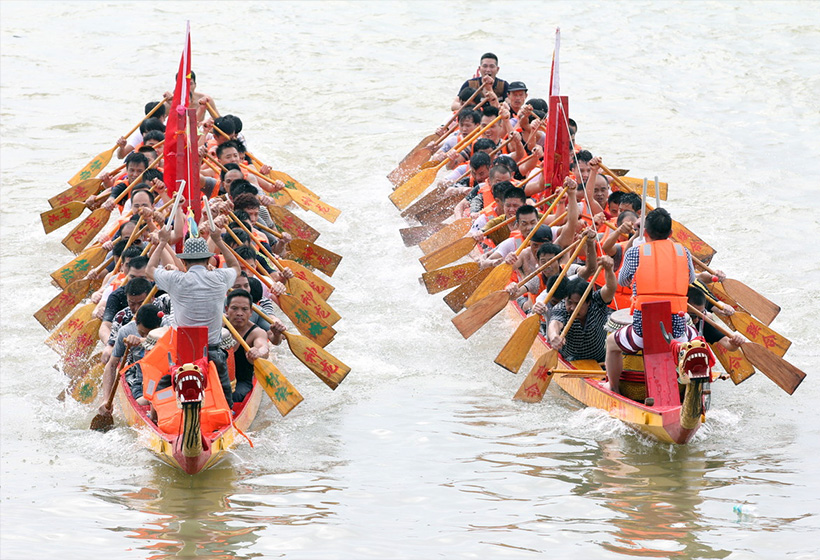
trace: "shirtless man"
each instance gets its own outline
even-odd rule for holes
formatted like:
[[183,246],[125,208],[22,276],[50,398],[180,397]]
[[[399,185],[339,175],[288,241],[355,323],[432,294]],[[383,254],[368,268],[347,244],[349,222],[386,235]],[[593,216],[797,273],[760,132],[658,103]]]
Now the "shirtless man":
[[269,354],[269,350],[267,332],[251,322],[252,310],[252,296],[248,291],[241,289],[234,289],[228,294],[226,302],[226,316],[231,324],[250,347],[249,351],[244,351],[237,341],[234,350],[234,357],[236,384],[232,397],[234,403],[243,401],[252,388],[254,373],[253,363],[257,358],[266,359]]

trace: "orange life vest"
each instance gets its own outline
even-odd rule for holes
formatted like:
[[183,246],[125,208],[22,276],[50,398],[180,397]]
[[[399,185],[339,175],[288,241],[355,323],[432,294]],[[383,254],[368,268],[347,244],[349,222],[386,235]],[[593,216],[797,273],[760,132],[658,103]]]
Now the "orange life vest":
[[[483,206],[485,209],[495,205],[495,200],[492,193],[492,188],[489,184],[489,181],[485,181],[479,188],[479,192],[482,196]],[[472,176],[471,179],[472,182]]]
[[687,311],[687,294],[689,283],[689,268],[686,252],[682,245],[667,239],[646,243],[640,246],[640,259],[638,268],[634,276],[634,281],[636,288],[636,295],[633,299],[633,307],[640,310],[643,304],[656,301],[670,300],[672,314]]
[[[165,433],[175,435],[182,432],[182,410],[178,406],[172,387],[156,390],[161,378],[168,373],[168,356],[170,352],[173,361],[177,363],[176,329],[172,328],[166,332],[140,362],[143,374],[144,395],[153,405],[157,412],[158,428]],[[201,429],[203,434],[209,434],[223,428],[231,423],[231,414],[226,401],[214,362],[209,362],[206,385],[201,411]]]

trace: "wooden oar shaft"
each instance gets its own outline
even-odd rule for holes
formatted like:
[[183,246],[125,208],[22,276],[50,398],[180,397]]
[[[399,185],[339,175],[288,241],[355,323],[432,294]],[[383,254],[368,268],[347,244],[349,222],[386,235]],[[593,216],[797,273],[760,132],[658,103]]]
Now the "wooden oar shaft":
[[261,230],[271,234],[280,239],[282,238],[282,233],[275,230],[257,222],[258,223],[254,225]]
[[280,272],[284,270],[284,267],[279,263],[277,258],[275,257],[262,246],[262,244],[256,240],[252,234],[242,222],[241,222],[232,211],[228,213],[232,219],[248,234],[251,239],[257,246],[266,257],[271,260],[276,267]]
[[697,258],[696,256],[692,255],[692,259],[694,263],[707,272],[713,275],[713,276],[717,276],[716,272],[707,265]]
[[233,337],[243,348],[246,352],[250,350],[250,346],[248,344],[241,335],[237,332],[235,328],[230,322],[227,317],[223,313],[222,319],[223,323],[230,332]]
[[611,176],[621,190],[629,192],[633,192],[633,189],[628,185],[617,175],[602,163],[599,163],[599,167],[607,174]]
[[126,133],[123,137],[127,139],[130,136],[139,128],[144,121],[153,116],[159,109],[164,103],[164,101],[159,101],[156,106],[153,108],[132,128]]
[[[238,254],[233,248],[227,247],[228,249],[246,269],[251,271],[260,281],[268,287],[268,289],[272,289],[272,283],[270,279],[261,274]],[[238,242],[238,238],[231,232],[237,242]]]
[[725,336],[732,337],[735,333],[730,330],[724,326],[714,321],[706,315],[698,310],[690,304],[687,304],[689,312],[693,313],[711,325],[719,331]]

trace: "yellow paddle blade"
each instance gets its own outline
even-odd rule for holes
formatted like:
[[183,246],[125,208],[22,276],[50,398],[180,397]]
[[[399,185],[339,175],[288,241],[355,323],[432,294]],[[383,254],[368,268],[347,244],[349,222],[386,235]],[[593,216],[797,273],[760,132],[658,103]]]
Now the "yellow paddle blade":
[[429,187],[435,179],[438,171],[436,167],[422,170],[410,178],[390,194],[389,198],[399,210],[403,210]]
[[735,299],[748,311],[766,325],[769,325],[779,313],[781,309],[780,307],[742,282],[729,278],[725,278],[721,283],[723,288],[728,295]]
[[67,287],[70,283],[83,278],[91,269],[100,265],[103,261],[108,252],[100,246],[96,246],[85,250],[78,256],[66,265],[57,270],[51,274],[52,279],[63,289]]
[[423,273],[422,280],[429,294],[434,294],[462,284],[479,272],[479,264],[474,262],[469,262],[445,268]]
[[62,355],[65,355],[69,342],[82,330],[83,326],[91,320],[92,313],[97,304],[92,303],[87,304],[77,307],[67,319],[46,338],[45,343],[49,348]]
[[314,192],[285,172],[272,169],[269,175],[273,180],[280,180],[285,183],[285,187],[289,189],[294,188],[304,193],[317,199],[321,198],[318,194]]
[[342,212],[331,205],[303,192],[298,190],[294,187],[286,190],[296,204],[303,208],[316,214],[329,222],[334,223],[340,214]]
[[465,339],[471,336],[504,308],[509,301],[509,294],[504,290],[494,292],[474,304],[451,320]]
[[34,316],[43,327],[50,330],[60,322],[82,299],[86,297],[93,287],[91,280],[80,280],[71,284],[36,312],[35,311]]
[[741,347],[745,357],[758,369],[778,385],[778,386],[789,394],[793,394],[796,389],[802,382],[806,374],[782,358],[771,352],[762,346],[753,342],[746,342]]
[[342,318],[329,304],[316,294],[306,282],[295,277],[286,281],[289,294],[298,300],[305,306],[310,308],[321,321],[329,326],[333,325]]
[[432,148],[422,145],[411,151],[387,177],[395,185],[399,185],[414,174],[418,172],[421,168],[427,162],[434,152]]
[[419,258],[419,261],[427,272],[432,271],[443,267],[469,254],[476,247],[476,241],[470,237],[464,237],[452,243]]
[[110,212],[104,208],[99,208],[88,216],[69,233],[62,241],[63,245],[75,254],[82,252],[107,223],[110,217]]
[[735,385],[739,384],[755,373],[755,369],[740,350],[730,351],[720,344],[709,344],[715,355],[728,374]]
[[343,257],[329,250],[301,239],[294,239],[289,243],[288,247],[291,253],[295,256],[297,261],[308,265],[321,271],[331,277],[341,261]]
[[435,223],[439,223],[451,217],[457,205],[464,200],[464,196],[459,193],[455,193],[435,202],[415,215],[415,219],[424,225],[429,225]]
[[550,348],[537,360],[512,399],[529,403],[540,402],[545,394],[552,379],[553,375],[549,371],[558,365],[558,352]]
[[290,195],[288,189],[281,189],[277,191],[272,193],[265,193],[273,199],[275,207],[283,207],[293,202],[293,198]]
[[520,323],[515,331],[495,359],[495,363],[513,373],[517,373],[530,350],[534,341],[540,330],[541,322],[541,315],[534,314],[529,316]]
[[311,289],[319,296],[326,301],[327,301],[335,289],[332,285],[322,279],[310,270],[301,264],[295,261],[284,259],[280,259],[280,263],[283,267],[290,268],[296,277],[306,282]]
[[74,201],[41,213],[40,217],[45,233],[48,234],[79,217],[87,207],[82,202]]
[[73,388],[80,379],[87,374],[93,365],[97,363],[101,363],[101,352],[97,352],[92,357],[80,362],[68,362],[61,360],[60,366],[64,374],[69,377],[70,380],[69,387]]
[[491,293],[502,289],[510,283],[513,270],[513,266],[503,262],[493,268],[491,272],[467,300],[463,305],[468,308],[482,299]]
[[315,242],[321,234],[304,221],[299,218],[289,210],[283,207],[272,205],[267,207],[276,225],[296,239],[303,239],[310,242]]
[[436,202],[441,200],[447,187],[441,186],[437,186],[429,192],[402,211],[401,216],[405,218],[409,218],[413,217],[420,212],[426,209]]
[[100,388],[105,365],[97,360],[97,363],[92,364],[87,374],[70,384],[70,394],[76,401],[87,404],[93,403],[96,399]]
[[452,291],[443,298],[446,304],[450,307],[453,312],[458,313],[464,306],[465,301],[474,291],[489,275],[492,269],[486,267],[460,286]]
[[[629,186],[632,191],[639,195],[641,195],[643,188],[643,179],[624,176],[620,176],[621,180]],[[667,200],[668,188],[668,184],[665,182],[659,182],[659,191],[661,200]],[[647,182],[647,197],[656,197],[655,181],[651,180]]]
[[[750,340],[759,344],[763,347],[782,358],[791,345],[791,341],[779,334],[750,315],[742,311],[736,311],[735,314],[728,318],[728,323]],[[721,319],[725,319],[721,315]]]
[[274,405],[283,417],[285,416],[304,399],[295,388],[275,366],[272,362],[259,358],[253,361],[255,377],[272,401]]
[[424,253],[428,254],[445,246],[450,244],[463,237],[469,232],[471,226],[471,222],[470,218],[461,218],[448,225],[443,229],[429,237],[429,238],[419,243],[419,246]]
[[691,253],[705,263],[708,264],[717,251],[683,225],[672,219],[672,232],[669,238],[679,243],[691,251]]
[[317,344],[313,343],[306,337],[292,334],[285,332],[284,335],[291,351],[299,360],[328,386],[334,390],[344,379],[351,369],[336,358],[329,352]]
[[81,371],[87,371],[90,364],[89,358],[97,344],[99,339],[98,332],[101,323],[101,319],[95,319],[84,325],[82,329],[66,344],[65,352],[62,359],[62,364],[63,370],[73,378],[80,377],[74,372]]
[[67,182],[72,186],[76,186],[82,181],[95,177],[102,171],[109,162],[113,156],[114,151],[117,147],[116,145],[108,150],[99,154],[87,164],[87,165]]
[[99,193],[102,186],[102,180],[98,178],[92,178],[81,182],[74,186],[50,198],[48,201],[51,207],[54,208],[61,206],[73,201],[85,201],[88,197]]
[[278,299],[280,307],[298,329],[300,333],[323,347],[325,346],[332,340],[336,333],[332,326],[327,325],[318,315],[315,308],[304,304],[300,300],[293,296],[286,294],[282,294]]

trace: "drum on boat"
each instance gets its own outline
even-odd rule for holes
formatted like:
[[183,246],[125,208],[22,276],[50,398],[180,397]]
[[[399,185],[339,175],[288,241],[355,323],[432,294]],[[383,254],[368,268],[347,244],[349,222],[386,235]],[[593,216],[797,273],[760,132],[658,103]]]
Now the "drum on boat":
[[631,309],[625,308],[613,312],[610,316],[604,328],[609,334],[624,326],[632,324],[633,317],[632,319]]
[[151,350],[157,343],[172,327],[168,326],[162,326],[151,330],[146,337],[143,345],[146,351],[147,352]]

